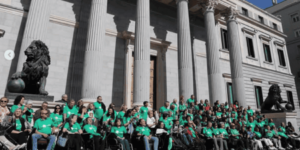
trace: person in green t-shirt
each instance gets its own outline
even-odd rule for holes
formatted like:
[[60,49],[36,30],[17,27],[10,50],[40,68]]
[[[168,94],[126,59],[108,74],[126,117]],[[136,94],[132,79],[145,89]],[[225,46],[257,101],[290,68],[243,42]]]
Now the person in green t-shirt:
[[191,95],[191,98],[187,99],[187,101],[186,101],[188,105],[188,109],[191,108],[191,103],[194,103],[195,101],[194,97],[195,99],[194,95]]
[[149,141],[150,140],[154,141],[154,150],[158,150],[159,141],[157,137],[153,136],[150,134],[151,130],[146,126],[146,123],[144,119],[139,119],[138,125],[139,124],[135,130],[137,132],[137,136],[144,136],[143,139],[145,147],[146,150],[150,150]]
[[[211,121],[210,123],[209,121],[206,128],[203,128],[202,134],[203,138],[204,136],[206,140],[207,145],[206,143],[207,149],[212,149],[214,144],[217,150],[219,150],[221,147],[221,150],[223,150],[223,144],[222,139],[215,138],[219,135],[219,132],[218,130],[215,130],[218,134],[217,136],[215,132],[214,134],[213,128],[212,125]],[[220,144],[220,146],[218,145]],[[219,144],[218,143],[219,141]]]
[[130,146],[128,141],[129,140],[125,139],[124,134],[128,133],[127,132],[126,128],[125,127],[121,125],[121,119],[117,118],[119,119],[116,119],[115,124],[111,129],[111,133],[114,133],[117,137],[117,139],[122,146],[124,150],[130,150]]
[[148,101],[144,101],[143,104],[144,106],[141,107],[139,111],[140,117],[139,119],[141,119],[141,118],[145,120],[147,120],[148,110]]
[[[63,117],[61,107],[60,105],[56,105],[54,109],[54,111],[55,112],[51,113],[50,118],[53,122],[53,126],[56,128],[60,128],[59,129],[62,127],[63,123]],[[56,132],[58,132],[57,129]]]
[[12,112],[10,113],[14,113],[15,110],[19,108],[21,108],[23,115],[27,110],[27,106],[26,108],[24,104],[23,106],[25,99],[26,98],[22,95],[18,95],[15,99],[14,101],[14,105],[12,106],[10,111]]
[[169,112],[170,116],[173,120],[178,119],[178,117],[177,112],[175,108],[177,106],[173,105],[170,105],[170,111]]
[[170,116],[166,113],[163,113],[163,120],[160,122],[163,122],[166,130],[168,134],[170,134],[173,123],[173,121],[167,118]]
[[109,108],[107,111],[109,112],[103,116],[103,124],[106,125],[107,128],[111,128],[111,127],[114,123],[116,118],[115,117],[113,108]]
[[242,139],[241,138],[243,135],[239,133],[240,132],[236,129],[236,125],[232,123],[231,125],[231,129],[229,131],[230,137],[233,141],[237,143],[238,144],[234,145],[235,149],[236,149],[240,148],[245,149],[244,143]]
[[169,103],[167,100],[165,103],[164,101],[164,106],[162,106],[159,110],[160,115],[161,117],[164,112],[168,112],[169,111],[168,106],[169,108]]
[[[68,134],[68,147],[65,148],[69,149],[74,149],[80,150],[82,141],[81,134],[83,133],[81,128],[79,124],[77,122],[77,115],[75,114],[71,114],[69,117],[68,122],[65,123],[63,130],[63,132],[67,132]],[[72,147],[74,148],[71,148]]]
[[120,108],[120,110],[116,118],[117,119],[121,119],[122,120],[127,110],[127,105],[123,104],[122,105]]
[[47,150],[51,150],[52,147],[55,142],[56,138],[56,136],[55,135],[51,135],[52,131],[53,123],[51,119],[49,118],[48,117],[48,111],[46,110],[41,110],[41,118],[40,118],[36,120],[33,128],[35,128],[36,129],[34,134],[32,134],[32,148],[33,150],[37,150],[37,143],[38,139],[42,138],[42,137],[47,139],[49,140],[47,148]]
[[252,128],[252,132],[253,132],[256,125],[256,122],[254,122],[253,117],[249,117],[249,120],[247,124],[247,127],[251,127]]
[[27,120],[27,122],[31,124],[34,113],[33,109],[32,108],[32,104],[33,104],[31,100],[29,100],[26,102],[26,106],[27,110],[25,114],[24,113],[22,117],[26,120]]
[[182,115],[183,113],[187,108],[186,104],[185,104],[183,96],[180,98],[179,107],[179,114]]
[[106,111],[106,107],[104,103],[102,101],[102,97],[100,96],[97,97],[97,102],[94,102],[95,112],[95,118],[99,120],[101,120],[101,118],[102,118],[105,111]]
[[[89,133],[90,135],[90,139],[93,139],[93,143],[95,147],[93,148],[96,150],[100,149],[100,143],[102,142],[102,138],[103,138],[101,134],[97,133],[97,128],[94,124],[93,126],[93,118],[89,117],[85,120],[87,120],[87,124],[85,125],[84,125],[83,129],[83,133]],[[87,139],[83,139],[84,141],[88,141]]]
[[[166,128],[164,122],[160,121],[159,121],[157,126],[156,127],[156,133],[157,135],[161,135],[163,136],[161,136],[162,140],[164,143],[168,143],[168,146],[167,144],[163,144],[165,145],[160,149],[164,149],[171,150],[172,148],[172,137],[170,137],[168,131],[166,131]],[[169,135],[165,136],[163,135],[161,134],[164,134],[165,133]],[[157,131],[161,130],[160,131],[160,132]]]
[[266,130],[265,128],[266,132],[265,130],[264,138],[262,139],[269,148],[270,149],[274,149],[275,146],[273,144],[272,139],[274,135],[275,134],[271,131],[270,126],[266,126]]
[[77,109],[74,105],[75,105],[75,100],[71,99],[73,100],[70,100],[68,105],[63,108],[63,114],[64,120],[65,122],[67,118],[68,119],[70,115],[75,114],[73,115],[77,115],[78,114],[78,110]]
[[78,114],[78,118],[77,121],[82,128],[87,118],[91,118],[93,123],[93,124],[97,124],[94,122],[97,122],[96,119],[93,114],[95,113],[90,113],[88,112],[86,107],[85,106],[81,106],[79,110],[77,116]]

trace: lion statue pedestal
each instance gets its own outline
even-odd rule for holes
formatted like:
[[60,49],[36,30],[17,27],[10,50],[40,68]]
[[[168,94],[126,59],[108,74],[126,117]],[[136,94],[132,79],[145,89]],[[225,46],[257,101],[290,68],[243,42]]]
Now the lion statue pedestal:
[[[45,89],[47,76],[48,76],[49,67],[48,66],[50,65],[51,61],[48,48],[43,42],[39,40],[35,40],[30,44],[28,48],[24,52],[27,57],[26,62],[24,62],[22,71],[21,72],[17,72],[12,75],[10,80],[7,85],[7,89],[9,93],[4,94],[9,98],[13,95],[23,95],[27,94],[26,99],[38,100],[42,98],[46,100],[47,101],[52,98],[53,101],[53,96],[51,96],[47,97],[48,93]],[[13,99],[15,98],[14,96]]]

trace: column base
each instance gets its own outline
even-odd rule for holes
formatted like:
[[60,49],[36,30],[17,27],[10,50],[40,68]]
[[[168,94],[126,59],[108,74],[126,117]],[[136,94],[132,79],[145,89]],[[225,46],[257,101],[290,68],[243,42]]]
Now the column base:
[[89,103],[93,103],[97,101],[97,99],[93,98],[81,98],[81,99],[83,102],[85,106],[89,104]]
[[143,102],[134,102],[132,106],[139,106],[139,107],[143,106]]

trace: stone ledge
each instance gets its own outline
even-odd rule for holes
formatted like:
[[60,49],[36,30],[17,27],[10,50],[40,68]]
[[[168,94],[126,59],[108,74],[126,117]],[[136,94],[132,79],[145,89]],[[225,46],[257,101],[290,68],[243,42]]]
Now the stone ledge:
[[297,116],[297,112],[280,112],[276,113],[261,113],[264,114],[266,118],[296,118]]
[[18,95],[22,95],[24,96],[26,100],[41,101],[53,102],[54,98],[54,96],[47,96],[35,94],[18,93],[12,93],[6,92],[5,94],[5,98],[6,97],[11,100],[14,100]]

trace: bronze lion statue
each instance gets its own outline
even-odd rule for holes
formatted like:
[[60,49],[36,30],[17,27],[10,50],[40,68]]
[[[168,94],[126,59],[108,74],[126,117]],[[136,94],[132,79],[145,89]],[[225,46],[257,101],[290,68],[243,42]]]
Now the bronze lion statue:
[[269,92],[267,97],[263,103],[261,107],[261,111],[264,112],[266,112],[275,111],[271,109],[274,105],[276,110],[277,108],[277,111],[286,111],[286,110],[282,105],[281,107],[281,103],[287,103],[287,101],[283,101],[280,94],[281,92],[280,87],[276,84],[272,85],[269,89]]
[[38,94],[44,95],[48,95],[48,93],[45,89],[46,81],[46,79],[48,75],[49,68],[48,66],[50,65],[51,61],[48,48],[43,42],[39,40],[34,40],[30,45],[24,52],[27,57],[26,62],[24,62],[22,71],[14,73],[11,78],[14,79],[19,79],[19,78],[23,79],[23,80],[25,84],[25,89],[21,92],[23,93]]

